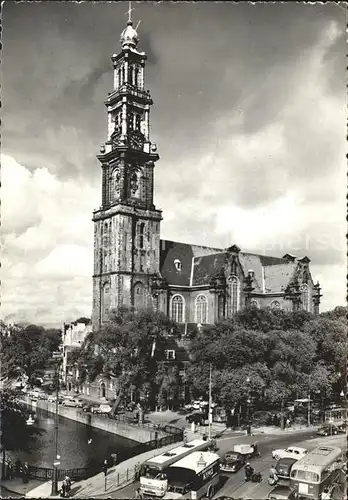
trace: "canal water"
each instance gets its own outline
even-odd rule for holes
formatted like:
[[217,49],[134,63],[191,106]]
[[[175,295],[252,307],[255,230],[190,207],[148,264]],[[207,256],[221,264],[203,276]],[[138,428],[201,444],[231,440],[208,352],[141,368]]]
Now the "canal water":
[[[116,452],[118,461],[135,455],[136,451],[131,449],[139,445],[139,443],[86,425],[63,417],[59,416],[58,441],[58,453],[60,456],[60,464],[59,468],[64,469],[80,468],[89,466],[96,462],[100,463],[107,457]],[[35,415],[35,422],[34,426],[39,430],[39,434],[34,442],[30,445],[30,451],[19,451],[7,453],[15,459],[19,458],[22,462],[27,461],[29,465],[40,467],[52,468],[54,457],[55,459],[55,416],[37,407]]]

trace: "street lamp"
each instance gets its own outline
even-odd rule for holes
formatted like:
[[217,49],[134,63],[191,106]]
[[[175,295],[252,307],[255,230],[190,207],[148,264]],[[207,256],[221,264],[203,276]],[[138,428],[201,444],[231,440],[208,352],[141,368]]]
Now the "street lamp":
[[54,496],[58,495],[58,470],[57,468],[60,464],[58,452],[58,415],[59,393],[59,372],[60,362],[62,359],[63,354],[60,352],[54,352],[52,357],[56,362],[55,378],[56,378],[56,394],[55,417],[55,452],[53,464],[52,477],[52,484],[51,495]]
[[247,386],[248,386],[247,405],[247,435],[251,435],[251,431],[250,412],[251,397],[250,390],[250,380],[249,375],[246,379]]

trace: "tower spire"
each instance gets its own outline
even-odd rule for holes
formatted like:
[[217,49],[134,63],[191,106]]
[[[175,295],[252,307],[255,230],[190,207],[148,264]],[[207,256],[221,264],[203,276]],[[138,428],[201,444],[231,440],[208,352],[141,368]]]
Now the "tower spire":
[[129,1],[129,7],[127,12],[128,16],[128,20],[127,24],[132,25],[132,21],[131,14],[134,9],[134,8],[131,7],[131,3],[133,2]]

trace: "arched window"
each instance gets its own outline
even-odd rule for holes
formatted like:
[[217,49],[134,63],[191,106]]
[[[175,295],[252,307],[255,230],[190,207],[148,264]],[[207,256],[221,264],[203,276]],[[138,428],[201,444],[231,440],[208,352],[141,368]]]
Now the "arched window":
[[135,67],[134,76],[134,84],[137,88],[138,86],[139,72],[139,68],[137,67]]
[[133,130],[134,126],[134,115],[133,113],[129,113],[128,124],[129,130]]
[[223,294],[220,294],[218,297],[218,319],[221,319],[225,317],[225,298]]
[[144,229],[145,225],[146,224],[142,223],[139,226],[139,247],[141,250],[144,246]]
[[128,83],[133,84],[133,66],[131,65],[129,66],[128,77]]
[[118,73],[118,83],[119,87],[121,86],[123,82],[122,81],[122,73],[121,68],[119,68]]
[[196,315],[195,321],[196,323],[205,324],[208,322],[208,306],[207,299],[205,295],[200,295],[196,297],[195,306],[195,317]]
[[140,115],[136,114],[135,119],[135,127],[136,131],[140,131],[140,127],[141,121]]
[[181,295],[174,295],[171,300],[170,315],[171,319],[177,322],[178,323],[183,323],[184,321],[185,304],[184,299]]
[[145,305],[145,300],[144,287],[143,283],[139,282],[134,285],[134,306],[136,310],[142,309]]
[[281,305],[279,301],[275,300],[271,302],[270,307],[273,309],[281,309]]
[[302,309],[305,311],[309,311],[310,309],[310,299],[309,288],[307,284],[302,284],[300,288],[301,295]]
[[259,310],[260,306],[257,300],[253,299],[250,302],[250,306],[253,307],[258,308]]
[[228,281],[229,298],[230,314],[231,315],[235,314],[239,309],[239,279],[235,276],[231,276]]
[[122,66],[121,71],[122,71],[121,78],[122,84],[124,83],[125,79],[125,70],[124,66]]
[[102,321],[106,321],[109,312],[110,306],[110,287],[109,283],[105,283],[103,287],[102,302]]

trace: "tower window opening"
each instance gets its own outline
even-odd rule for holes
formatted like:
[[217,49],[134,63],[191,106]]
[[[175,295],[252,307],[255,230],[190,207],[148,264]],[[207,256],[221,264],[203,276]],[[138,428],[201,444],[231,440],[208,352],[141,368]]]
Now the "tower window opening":
[[122,66],[121,73],[121,80],[122,84],[124,83],[125,79],[125,70],[124,66]]
[[136,114],[135,119],[135,129],[138,131],[140,131],[141,121],[140,115]]
[[272,309],[281,309],[281,305],[279,301],[275,300],[273,301],[272,301],[270,305]]
[[132,86],[133,84],[133,67],[132,64],[129,68],[128,75],[128,81]]
[[139,75],[139,68],[137,67],[135,67],[134,72],[134,84],[137,88],[138,87]]
[[122,84],[122,73],[121,68],[119,68],[118,73],[118,82],[119,88]]
[[139,248],[141,248],[141,250],[144,246],[144,230],[145,224],[143,223],[141,223],[139,227]]
[[129,130],[133,130],[134,126],[134,115],[133,113],[129,113],[129,120],[128,127],[129,125]]

